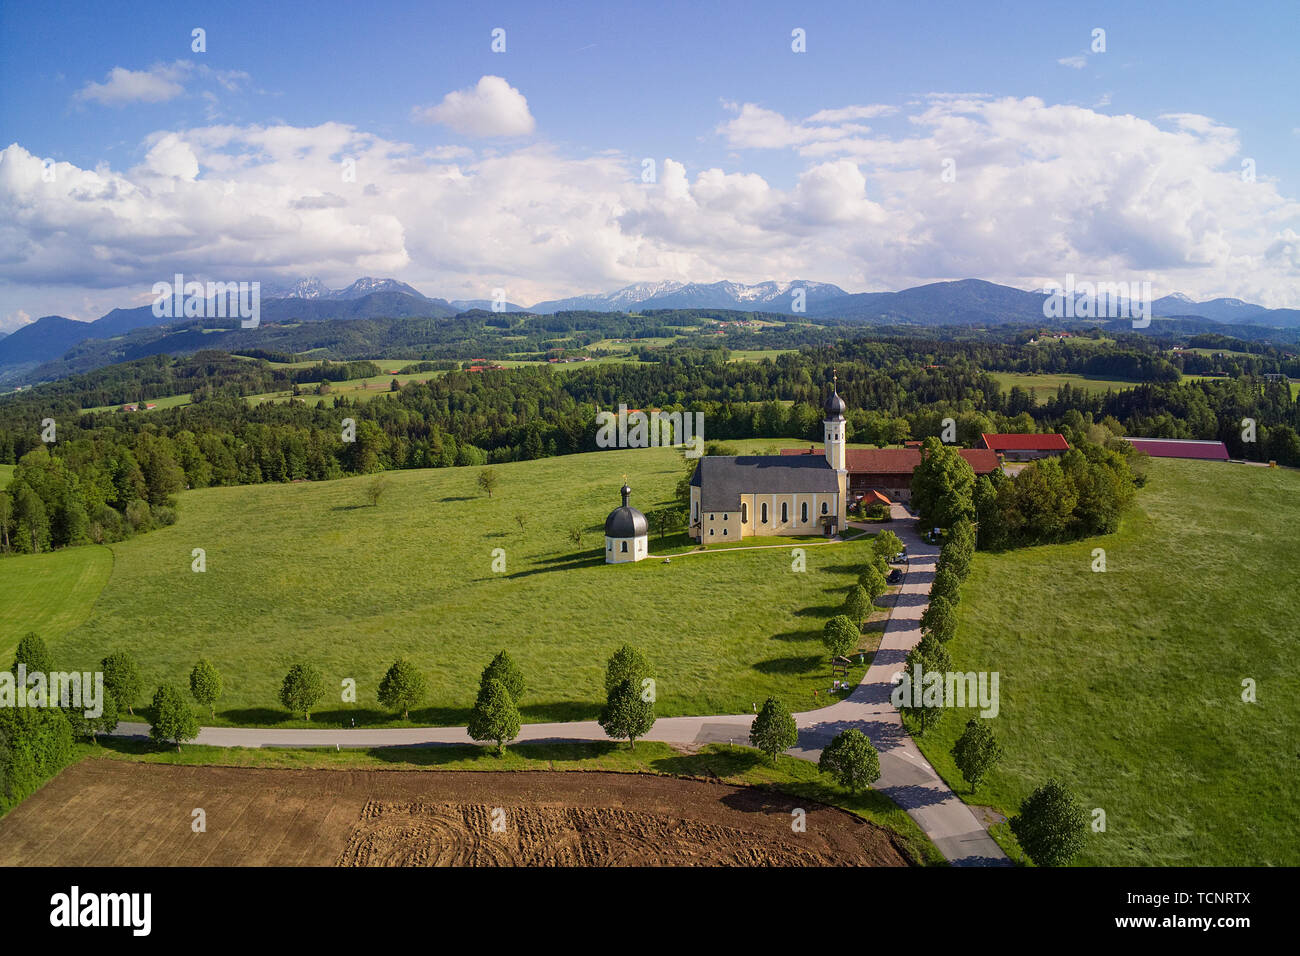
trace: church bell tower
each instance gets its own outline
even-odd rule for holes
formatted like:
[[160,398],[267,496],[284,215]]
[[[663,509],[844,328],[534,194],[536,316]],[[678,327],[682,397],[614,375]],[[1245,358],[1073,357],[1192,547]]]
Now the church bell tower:
[[846,460],[845,403],[837,393],[837,378],[833,370],[832,393],[825,403],[824,434],[825,455],[829,466],[837,473],[838,485],[837,530],[841,532],[847,527],[848,505],[848,476]]
[[837,377],[833,371],[833,381],[832,394],[825,403],[824,436],[825,455],[830,466],[838,472],[846,472],[845,441],[845,415],[846,405],[837,393]]

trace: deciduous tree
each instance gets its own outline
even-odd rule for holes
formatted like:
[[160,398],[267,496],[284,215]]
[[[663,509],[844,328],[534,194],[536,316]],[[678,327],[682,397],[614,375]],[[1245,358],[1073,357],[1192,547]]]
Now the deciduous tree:
[[100,662],[104,677],[105,690],[115,698],[119,710],[125,708],[129,714],[133,715],[133,703],[139,697],[143,689],[143,684],[136,661],[128,652],[116,651],[111,653]]
[[293,713],[302,713],[305,720],[310,721],[310,711],[324,694],[323,680],[319,672],[309,664],[298,663],[293,665],[284,679],[280,693],[281,703]]
[[189,678],[192,695],[198,703],[209,707],[211,717],[215,717],[215,703],[223,693],[223,681],[219,673],[209,660],[205,658],[198,661],[192,671]]
[[797,726],[794,717],[777,697],[768,697],[752,723],[749,738],[752,745],[770,757],[775,765],[775,756],[795,745],[798,738]]
[[1057,780],[1050,780],[1022,802],[1019,814],[1011,818],[1010,827],[1021,847],[1037,866],[1060,866],[1068,864],[1084,846],[1087,830],[1087,816],[1071,791]]
[[427,692],[427,680],[417,667],[404,657],[395,661],[388,670],[380,683],[377,696],[380,704],[392,710],[400,711],[404,719],[408,719],[410,709],[422,702]]
[[647,659],[637,650],[626,643],[607,661],[605,684],[607,696],[621,681],[630,680],[640,689],[643,680],[653,676]]
[[170,684],[160,685],[154,696],[152,706],[154,716],[150,729],[150,736],[157,744],[174,743],[179,753],[183,741],[191,740],[198,736],[199,728],[198,722],[180,689]]
[[854,727],[841,732],[821,753],[818,763],[819,772],[830,774],[839,784],[855,794],[860,790],[868,787],[878,779],[881,773],[878,753],[867,736]]
[[828,620],[824,627],[822,639],[824,645],[832,657],[845,656],[851,651],[856,648],[861,638],[860,628],[848,617],[844,615],[837,615]]
[[480,684],[480,691],[491,680],[499,680],[509,693],[516,706],[521,700],[525,690],[525,679],[522,671],[507,651],[501,650],[485,668],[481,675]]
[[848,617],[860,628],[863,621],[868,615],[872,607],[872,601],[866,589],[860,584],[852,587],[847,594],[841,610],[844,615]]
[[979,783],[983,780],[1003,755],[1003,748],[999,745],[993,732],[987,721],[972,717],[950,751],[956,765],[965,779],[971,786],[971,792],[975,793]]
[[606,705],[599,718],[599,723],[611,739],[628,739],[634,751],[635,740],[649,732],[655,721],[653,700],[647,700],[645,691],[639,681],[625,679],[620,681],[608,692]]
[[20,639],[11,669],[16,674],[20,664],[25,665],[27,675],[38,673],[48,675],[53,669],[52,658],[42,638],[36,632],[29,632]]
[[956,614],[952,604],[946,597],[940,595],[931,598],[926,610],[922,613],[919,623],[922,631],[927,634],[932,634],[943,642],[949,641],[955,634]]
[[498,755],[504,754],[507,744],[517,736],[521,725],[521,718],[510,694],[499,680],[489,680],[480,690],[468,723],[468,732],[471,738],[477,741],[496,741]]

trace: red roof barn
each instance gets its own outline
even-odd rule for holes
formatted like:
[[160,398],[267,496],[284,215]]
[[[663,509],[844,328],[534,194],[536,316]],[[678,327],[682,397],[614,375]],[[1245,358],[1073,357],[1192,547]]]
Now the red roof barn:
[[1065,437],[1058,433],[1032,434],[990,434],[984,433],[981,437],[985,447],[1011,460],[1027,460],[1058,455],[1070,449]]
[[[912,474],[921,461],[922,449],[909,447],[876,449],[846,449],[845,456],[849,482],[849,492],[853,495],[867,495],[874,489],[893,499],[905,502],[909,500]],[[977,476],[989,474],[999,468],[1000,462],[996,453],[986,449],[958,449],[959,454],[969,463]],[[823,448],[811,445],[809,449],[783,449],[781,455],[824,455]]]

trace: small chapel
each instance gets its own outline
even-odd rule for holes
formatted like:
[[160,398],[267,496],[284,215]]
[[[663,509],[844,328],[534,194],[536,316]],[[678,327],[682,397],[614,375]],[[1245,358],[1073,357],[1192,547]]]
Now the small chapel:
[[620,563],[640,561],[648,555],[648,521],[643,513],[630,505],[631,488],[625,483],[621,489],[622,505],[608,515],[604,527],[606,563]]

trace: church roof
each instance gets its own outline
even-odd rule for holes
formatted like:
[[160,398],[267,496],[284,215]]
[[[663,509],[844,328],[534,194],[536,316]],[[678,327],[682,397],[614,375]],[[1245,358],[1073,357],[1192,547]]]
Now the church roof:
[[823,456],[708,456],[701,458],[690,484],[701,489],[701,509],[705,511],[726,511],[738,508],[742,494],[837,493],[840,489],[837,475]]

